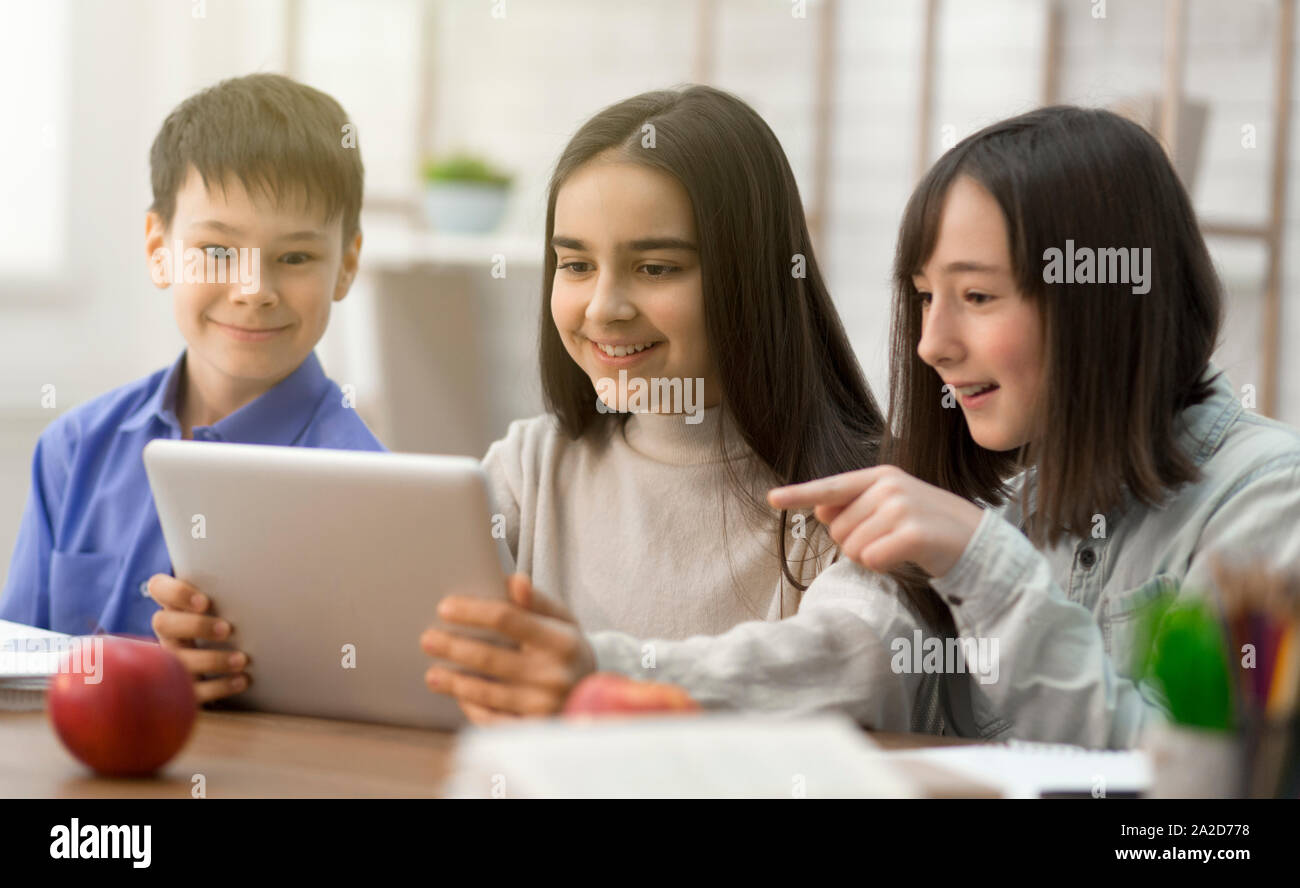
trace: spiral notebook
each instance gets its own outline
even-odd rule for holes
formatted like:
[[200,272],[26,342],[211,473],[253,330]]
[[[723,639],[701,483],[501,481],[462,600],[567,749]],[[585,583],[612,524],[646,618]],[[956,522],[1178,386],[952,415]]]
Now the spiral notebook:
[[44,708],[45,692],[50,676],[57,672],[64,642],[72,637],[65,634],[0,619],[0,711],[18,711],[39,710]]

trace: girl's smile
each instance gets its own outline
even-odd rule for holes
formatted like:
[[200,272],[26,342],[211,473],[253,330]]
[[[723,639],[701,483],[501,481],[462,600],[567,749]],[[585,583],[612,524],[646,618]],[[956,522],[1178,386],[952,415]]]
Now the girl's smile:
[[652,356],[658,356],[660,341],[618,343],[607,340],[589,340],[596,358],[600,362],[616,369],[629,368]]
[[953,390],[958,394],[963,408],[968,410],[975,409],[985,406],[1001,387],[994,383],[972,384],[974,385],[950,383]]

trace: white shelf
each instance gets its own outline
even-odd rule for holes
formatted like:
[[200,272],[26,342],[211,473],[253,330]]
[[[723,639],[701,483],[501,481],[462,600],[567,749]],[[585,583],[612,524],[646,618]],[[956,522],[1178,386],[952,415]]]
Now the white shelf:
[[535,237],[508,233],[475,235],[441,233],[430,230],[391,224],[363,224],[364,237],[361,260],[362,271],[386,270],[405,270],[422,266],[467,267],[490,267],[499,255],[504,255],[508,267],[540,268],[543,260],[543,247],[540,235]]

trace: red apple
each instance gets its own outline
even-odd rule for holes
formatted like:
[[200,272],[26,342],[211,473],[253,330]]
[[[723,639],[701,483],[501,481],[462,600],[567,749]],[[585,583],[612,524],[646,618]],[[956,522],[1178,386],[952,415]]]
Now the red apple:
[[175,654],[150,641],[119,636],[92,636],[75,639],[59,673],[53,676],[46,695],[50,720],[65,747],[79,760],[101,774],[113,776],[140,776],[151,774],[175,756],[188,740],[196,717],[197,703],[190,676]]
[[698,712],[701,707],[680,687],[672,684],[638,681],[616,673],[596,673],[584,678],[571,692],[562,711],[567,716],[600,716],[609,715],[685,713]]

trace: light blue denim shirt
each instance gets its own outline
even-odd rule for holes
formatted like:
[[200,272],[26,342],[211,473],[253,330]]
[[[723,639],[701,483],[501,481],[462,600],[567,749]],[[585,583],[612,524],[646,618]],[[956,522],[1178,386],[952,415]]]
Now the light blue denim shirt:
[[[1226,375],[1218,375],[1208,399],[1182,412],[1177,440],[1200,468],[1201,478],[1176,489],[1161,507],[1151,508],[1129,501],[1107,514],[1088,537],[1067,539],[1048,551],[1037,550],[1023,533],[1019,496],[1025,474],[1012,481],[1012,496],[1005,506],[987,511],[960,559],[948,573],[930,584],[949,605],[961,637],[998,639],[999,671],[997,682],[975,683],[966,676],[946,676],[950,690],[960,680],[970,691],[972,722],[954,732],[1120,748],[1136,745],[1145,722],[1164,715],[1160,697],[1149,685],[1136,685],[1129,677],[1137,620],[1162,590],[1192,597],[1213,589],[1209,563],[1215,552],[1234,562],[1250,559],[1257,565],[1300,571],[1300,430],[1245,411]],[[1211,364],[1206,376],[1220,372]]]

